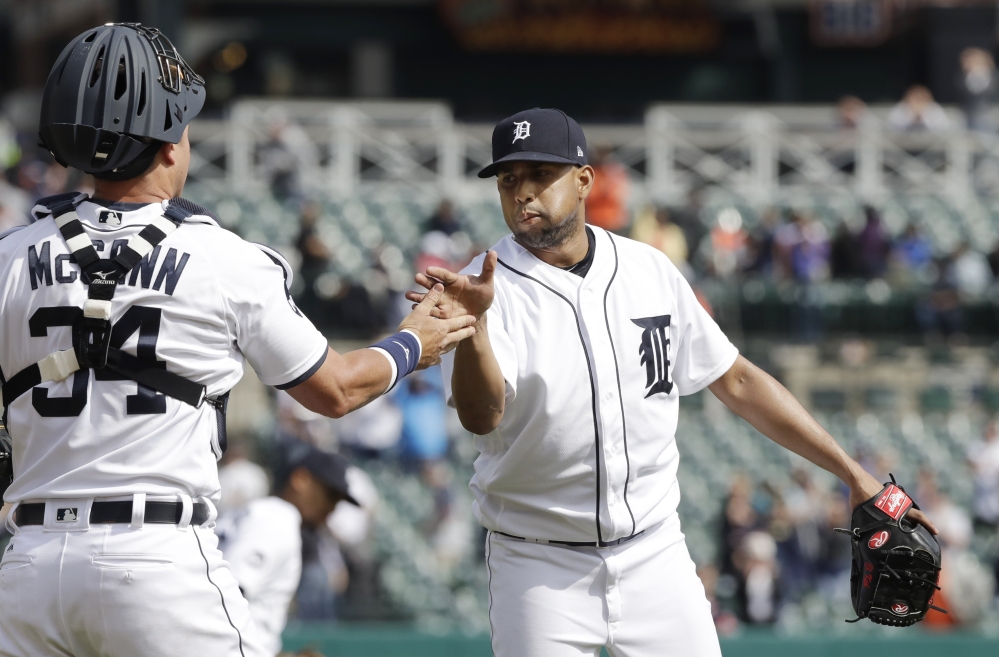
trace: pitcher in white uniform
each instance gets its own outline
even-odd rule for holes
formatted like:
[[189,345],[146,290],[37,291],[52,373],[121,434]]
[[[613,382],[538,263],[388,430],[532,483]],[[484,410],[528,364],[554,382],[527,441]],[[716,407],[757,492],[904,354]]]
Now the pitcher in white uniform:
[[1,481],[12,538],[0,562],[0,657],[258,656],[264,654],[244,599],[218,548],[213,530],[219,490],[216,462],[225,448],[225,401],[248,360],[264,383],[282,388],[313,411],[338,417],[388,391],[401,376],[436,362],[445,349],[474,332],[473,317],[445,321],[429,316],[440,290],[404,321],[399,332],[369,348],[338,355],[289,299],[290,269],[275,251],[246,242],[220,227],[209,211],[180,198],[191,158],[186,126],[204,104],[205,85],[159,31],[134,24],[108,24],[81,34],[62,52],[49,78],[43,99],[40,137],[59,162],[95,175],[96,198],[70,193],[39,201],[32,224],[0,237],[0,401],[12,444],[13,480]]
[[[604,646],[612,657],[701,657],[721,654],[708,603],[685,544],[676,511],[680,496],[676,475],[680,456],[674,439],[680,398],[707,388],[768,437],[839,476],[850,486],[854,505],[881,491],[882,485],[852,460],[779,383],[744,359],[702,307],[678,270],[658,250],[585,224],[585,200],[596,174],[587,163],[585,136],[575,121],[557,109],[532,109],[510,117],[497,124],[492,136],[493,162],[478,175],[496,178],[505,221],[512,233],[458,274],[434,267],[416,278],[428,290],[438,281],[445,283],[445,297],[435,311],[442,317],[470,313],[479,317],[476,334],[443,360],[449,400],[480,451],[471,485],[475,515],[488,531],[486,551],[493,650],[498,657],[595,657]],[[413,292],[409,299],[420,302],[425,295]]]

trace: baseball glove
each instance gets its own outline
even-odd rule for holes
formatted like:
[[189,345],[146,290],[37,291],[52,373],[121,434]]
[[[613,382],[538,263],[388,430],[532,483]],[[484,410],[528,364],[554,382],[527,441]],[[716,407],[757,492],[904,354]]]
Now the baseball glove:
[[836,529],[851,536],[853,557],[851,577],[851,590],[853,606],[858,617],[848,622],[855,622],[867,617],[876,624],[895,626],[909,626],[923,619],[930,608],[945,611],[931,604],[937,586],[941,561],[940,547],[935,537],[923,526],[908,520],[905,516],[910,509],[918,507],[892,477],[879,494],[854,508],[850,529]]

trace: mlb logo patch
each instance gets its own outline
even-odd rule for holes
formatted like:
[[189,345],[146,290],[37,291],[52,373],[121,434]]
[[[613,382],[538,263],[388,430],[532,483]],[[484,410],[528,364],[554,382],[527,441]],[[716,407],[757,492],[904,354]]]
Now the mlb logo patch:
[[58,508],[56,514],[56,522],[74,522],[78,519],[77,508]]
[[114,226],[120,226],[122,223],[122,213],[117,211],[109,210],[101,210],[98,215],[98,219],[99,223]]

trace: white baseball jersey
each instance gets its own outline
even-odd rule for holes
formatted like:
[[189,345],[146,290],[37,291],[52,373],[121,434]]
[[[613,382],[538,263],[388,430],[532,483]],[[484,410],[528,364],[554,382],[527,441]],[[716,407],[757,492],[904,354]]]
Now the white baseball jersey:
[[[245,357],[264,383],[281,387],[301,382],[316,370],[327,354],[327,341],[293,305],[286,293],[284,268],[262,250],[218,226],[209,216],[195,215],[167,238],[119,284],[112,306],[112,345],[207,387],[209,398],[228,392],[242,376]],[[8,424],[13,444],[14,481],[3,498],[8,502],[62,498],[108,497],[140,493],[152,495],[182,494],[217,499],[219,488],[216,464],[220,424],[217,409],[208,403],[196,408],[119,378],[109,371],[82,370],[63,381],[44,384],[10,402]],[[7,378],[54,352],[71,348],[71,330],[64,317],[82,307],[88,290],[79,280],[80,272],[52,218],[44,218],[0,240],[0,372]],[[87,200],[76,211],[102,257],[108,258],[164,209],[159,203],[113,211]]]
[[260,639],[270,655],[275,655],[282,649],[281,634],[285,626],[289,605],[299,584],[302,563],[301,516],[293,505],[277,497],[266,497],[249,501],[243,508],[233,509],[219,517],[215,532],[219,537],[219,546],[247,602]]
[[[488,529],[528,538],[568,541],[614,541],[646,530],[674,515],[680,497],[676,477],[679,457],[674,438],[681,396],[695,393],[716,380],[734,364],[738,352],[702,307],[676,267],[658,250],[593,227],[596,252],[585,278],[542,262],[508,236],[494,247],[500,257],[494,280],[495,299],[487,315],[489,340],[507,384],[506,410],[496,431],[474,439],[479,452],[471,485],[476,517]],[[450,404],[454,352],[444,357],[444,377]],[[477,257],[463,272],[479,274],[484,256]]]

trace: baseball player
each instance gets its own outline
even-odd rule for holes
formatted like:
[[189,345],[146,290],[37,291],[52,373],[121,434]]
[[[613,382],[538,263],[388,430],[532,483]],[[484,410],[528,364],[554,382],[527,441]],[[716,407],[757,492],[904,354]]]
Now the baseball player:
[[243,506],[220,515],[216,529],[220,549],[238,583],[268,654],[272,657],[281,650],[281,634],[285,626],[289,605],[299,585],[302,567],[302,549],[301,530],[303,525],[324,532],[328,518],[342,500],[359,508],[360,504],[350,493],[348,482],[348,463],[340,456],[322,451],[302,441],[290,440],[282,448],[282,456],[275,480],[276,495],[251,500]]
[[[852,460],[779,383],[744,359],[700,305],[688,284],[666,257],[653,248],[585,224],[585,202],[595,175],[587,161],[585,136],[575,121],[557,109],[532,109],[500,121],[492,135],[493,162],[478,174],[496,179],[504,217],[511,233],[457,275],[439,267],[417,275],[417,283],[429,290],[438,281],[445,283],[445,295],[435,312],[443,317],[468,313],[479,317],[476,333],[443,361],[448,398],[480,451],[471,485],[475,514],[487,531],[486,555],[493,650],[498,657],[545,657],[596,656],[604,646],[612,657],[708,656],[721,654],[709,604],[686,547],[676,511],[680,496],[676,476],[679,458],[675,437],[680,397],[709,387],[727,406],[773,440],[837,475],[849,485],[854,506],[879,492],[883,487]],[[419,303],[425,296],[413,291],[408,298]]]
[[0,655],[7,657],[70,656],[253,656],[264,654],[238,586],[219,552],[213,528],[219,489],[216,461],[226,447],[225,412],[227,393],[242,376],[245,359],[265,383],[283,389],[313,411],[338,417],[388,391],[401,376],[437,361],[443,350],[474,332],[473,317],[442,321],[428,314],[440,291],[402,322],[402,330],[371,348],[338,355],[289,299],[290,268],[274,251],[248,243],[220,227],[209,211],[180,198],[191,158],[186,128],[205,103],[204,84],[160,31],[135,24],[109,24],[83,32],[64,49],[49,76],[42,101],[40,138],[59,162],[95,176],[95,197],[72,193],[41,200],[33,211],[35,222],[0,239],[0,400],[13,446],[13,478],[3,497],[13,508],[7,520],[13,537],[0,562]]

